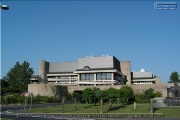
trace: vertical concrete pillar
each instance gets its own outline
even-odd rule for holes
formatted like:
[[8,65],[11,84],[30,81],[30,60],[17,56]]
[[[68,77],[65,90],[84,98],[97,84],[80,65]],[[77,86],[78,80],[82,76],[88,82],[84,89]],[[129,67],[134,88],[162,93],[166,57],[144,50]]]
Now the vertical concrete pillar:
[[95,84],[96,80],[96,73],[94,73],[94,86],[96,86],[96,82]]
[[40,78],[39,82],[42,83],[47,84],[47,74],[49,70],[49,63],[43,60],[40,62],[39,70],[39,74]]
[[[113,83],[114,78],[114,73],[112,73],[112,79],[111,79]],[[113,86],[114,84],[111,85]]]
[[78,81],[78,85],[79,87],[80,78],[80,74],[78,74],[78,79],[77,83]]

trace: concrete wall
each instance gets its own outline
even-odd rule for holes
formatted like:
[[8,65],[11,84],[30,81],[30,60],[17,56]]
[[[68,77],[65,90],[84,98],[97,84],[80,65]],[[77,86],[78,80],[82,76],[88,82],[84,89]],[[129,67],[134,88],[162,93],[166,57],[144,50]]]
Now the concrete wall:
[[49,71],[49,63],[43,60],[40,62],[39,71],[39,75],[40,79],[39,77],[39,83],[47,84],[47,74]]
[[[96,86],[62,86],[57,85],[43,84],[29,84],[28,87],[28,91],[29,91],[35,95],[40,94],[40,95],[55,96],[56,93],[56,97],[59,98],[66,92],[73,93],[75,91],[82,91],[87,88],[92,88]],[[160,91],[162,93],[163,97],[167,97],[167,85],[163,84],[152,84],[147,85],[128,85],[131,86],[135,94],[136,93],[142,93],[146,90],[150,88],[152,88],[156,91]],[[111,87],[118,89],[119,89],[124,85],[118,85],[110,86],[112,85],[108,85],[106,86],[97,86],[95,87],[97,88],[101,88],[99,89],[103,90],[107,89]],[[53,89],[57,91],[55,93],[53,90]]]
[[156,79],[155,77],[155,84],[161,84],[161,78],[157,77]]
[[120,68],[122,73],[127,76],[127,80],[128,80],[126,84],[129,85],[131,85],[131,62],[129,61],[120,61]]
[[46,84],[28,84],[28,90],[31,94],[32,92],[34,96],[38,95],[38,94],[43,96],[47,96],[51,97],[52,96],[57,98],[61,98],[64,93],[68,92],[67,89],[67,87],[65,86],[54,85]]

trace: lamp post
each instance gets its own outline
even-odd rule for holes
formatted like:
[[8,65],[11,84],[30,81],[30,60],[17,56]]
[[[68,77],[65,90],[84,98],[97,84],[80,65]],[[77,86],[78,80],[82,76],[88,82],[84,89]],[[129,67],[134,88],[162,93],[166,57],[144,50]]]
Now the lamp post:
[[9,6],[7,5],[1,5],[1,9],[5,10],[9,10]]
[[29,95],[28,91],[27,93],[25,93],[24,97],[25,95],[25,100],[24,111],[26,109],[27,103],[27,98]]

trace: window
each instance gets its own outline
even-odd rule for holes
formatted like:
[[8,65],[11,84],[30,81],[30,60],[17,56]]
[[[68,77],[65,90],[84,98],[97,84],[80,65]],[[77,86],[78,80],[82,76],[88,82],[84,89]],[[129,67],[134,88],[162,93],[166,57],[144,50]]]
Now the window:
[[112,73],[107,73],[107,80],[111,80],[112,78]]
[[111,80],[112,78],[112,73],[97,73],[97,80]]
[[101,80],[101,73],[97,73],[97,80]]
[[106,80],[107,76],[106,77],[107,73],[102,73],[102,80]]
[[90,74],[86,74],[86,78],[84,79],[89,80],[90,80]]
[[90,80],[94,80],[94,74],[90,74]]
[[79,76],[81,76],[80,80],[94,80],[94,74],[82,74]]
[[81,74],[81,80],[85,80],[85,74]]

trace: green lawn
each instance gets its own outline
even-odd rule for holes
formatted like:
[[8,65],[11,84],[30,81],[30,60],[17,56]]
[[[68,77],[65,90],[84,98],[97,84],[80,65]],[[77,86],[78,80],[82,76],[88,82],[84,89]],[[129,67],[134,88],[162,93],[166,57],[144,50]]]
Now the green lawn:
[[[112,104],[112,110],[110,111],[108,110],[109,106],[109,105],[107,102],[104,106],[103,104],[103,113],[150,113],[150,109],[149,111],[150,106],[149,103],[138,103],[136,104],[137,108],[135,110],[133,104],[129,105],[124,105]],[[100,113],[100,105],[94,106],[94,104],[89,104],[89,106],[90,107],[86,108],[86,104],[83,104],[79,103],[76,105],[77,109],[75,111],[74,108],[74,104],[72,104],[64,105],[64,113]],[[164,117],[176,117],[180,118],[180,107],[163,107],[159,108],[154,108],[154,113],[164,113]],[[62,113],[61,108],[61,106],[54,106],[56,107],[39,108],[33,108],[31,112],[35,113]],[[20,112],[30,112],[29,110],[23,110]]]

